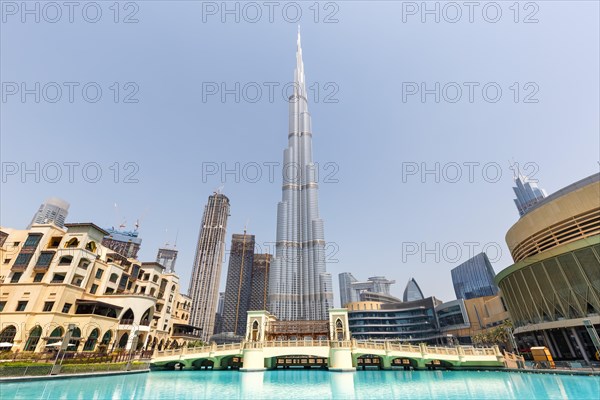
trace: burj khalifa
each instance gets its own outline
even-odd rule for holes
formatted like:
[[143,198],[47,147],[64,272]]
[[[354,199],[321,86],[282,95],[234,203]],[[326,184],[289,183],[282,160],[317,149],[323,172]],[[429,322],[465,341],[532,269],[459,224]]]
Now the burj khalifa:
[[324,224],[319,215],[318,204],[318,168],[312,159],[312,141],[311,118],[309,114],[300,36],[298,31],[296,62],[293,93],[289,98],[289,118],[288,147],[284,150],[283,163],[282,201],[278,203],[277,216],[276,248],[269,275],[269,310],[281,320],[324,320],[328,318],[328,309],[333,307],[332,277],[326,270],[326,244],[324,236]]

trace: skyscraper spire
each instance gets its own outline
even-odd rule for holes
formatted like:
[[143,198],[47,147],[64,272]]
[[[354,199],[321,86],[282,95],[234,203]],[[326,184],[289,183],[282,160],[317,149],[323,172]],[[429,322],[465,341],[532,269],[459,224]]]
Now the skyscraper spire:
[[304,66],[302,56],[301,39],[300,30],[300,26],[298,26],[297,46],[296,59],[296,66],[294,76],[294,95],[306,97],[305,77],[304,72]]
[[317,168],[312,159],[312,140],[311,119],[308,110],[300,36],[298,32],[295,75],[295,89],[289,100],[289,115],[288,146],[284,151],[282,201],[278,203],[277,216],[277,232],[276,251],[269,274],[269,310],[282,320],[323,320],[328,318],[328,309],[333,306],[333,299],[331,275],[326,272],[325,257],[324,221],[319,217],[318,200]]

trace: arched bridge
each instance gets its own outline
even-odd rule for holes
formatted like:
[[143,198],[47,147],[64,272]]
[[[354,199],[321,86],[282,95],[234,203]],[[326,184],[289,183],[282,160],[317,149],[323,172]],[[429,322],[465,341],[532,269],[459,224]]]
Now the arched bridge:
[[215,369],[226,368],[234,358],[241,366],[240,370],[245,371],[263,370],[276,367],[277,358],[289,356],[303,356],[326,361],[326,365],[330,370],[351,371],[362,365],[377,365],[381,368],[386,369],[396,366],[420,369],[441,367],[454,369],[469,368],[504,367],[504,358],[497,346],[489,348],[477,348],[469,346],[443,347],[392,343],[355,340],[309,340],[261,341],[245,341],[241,343],[164,350],[155,352],[152,364],[159,367],[173,367],[177,365],[190,369],[210,365]]

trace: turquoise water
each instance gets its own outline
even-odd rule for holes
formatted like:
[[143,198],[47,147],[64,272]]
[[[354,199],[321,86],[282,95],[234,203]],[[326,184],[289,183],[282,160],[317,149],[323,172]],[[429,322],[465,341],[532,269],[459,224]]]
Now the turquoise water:
[[292,370],[244,373],[233,371],[164,371],[130,375],[68,379],[1,384],[0,397],[4,399],[224,399],[385,399],[566,399],[600,399],[600,377],[515,373],[482,371],[359,371],[352,373],[338,373],[323,371]]

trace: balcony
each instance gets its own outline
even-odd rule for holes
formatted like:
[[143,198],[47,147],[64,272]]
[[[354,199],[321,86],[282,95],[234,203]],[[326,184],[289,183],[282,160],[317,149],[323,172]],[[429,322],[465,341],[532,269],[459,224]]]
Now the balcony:
[[11,271],[16,272],[24,272],[26,270],[27,266],[28,265],[14,265],[11,267]]

